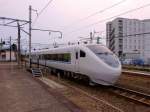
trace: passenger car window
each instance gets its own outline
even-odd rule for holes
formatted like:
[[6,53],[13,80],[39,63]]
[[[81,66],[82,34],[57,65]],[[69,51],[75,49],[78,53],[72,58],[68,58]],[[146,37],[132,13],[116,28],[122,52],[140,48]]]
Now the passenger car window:
[[[51,60],[58,61],[67,62],[71,62],[71,54],[69,53],[66,53],[62,54],[44,54],[43,56],[45,60]],[[41,59],[42,59],[42,58],[41,57]]]
[[84,51],[80,50],[80,57],[86,57],[86,53]]

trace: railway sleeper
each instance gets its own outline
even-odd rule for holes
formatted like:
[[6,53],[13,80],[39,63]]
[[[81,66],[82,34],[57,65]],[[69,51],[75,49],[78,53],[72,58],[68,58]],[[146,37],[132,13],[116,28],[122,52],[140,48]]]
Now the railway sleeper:
[[142,98],[138,101],[143,101],[143,102],[147,99],[143,98]]

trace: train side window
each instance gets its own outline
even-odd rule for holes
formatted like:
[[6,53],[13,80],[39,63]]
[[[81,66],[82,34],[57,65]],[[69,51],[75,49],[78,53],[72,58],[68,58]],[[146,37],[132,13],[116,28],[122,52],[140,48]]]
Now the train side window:
[[84,51],[80,50],[80,57],[86,57],[86,53]]
[[42,60],[42,55],[39,55],[40,60]]
[[43,59],[46,60],[47,59],[47,55],[45,54],[43,54]]
[[67,62],[71,62],[71,54],[70,53],[67,53],[63,54],[64,58],[63,56],[63,61]]
[[78,59],[78,52],[76,52],[76,59]]

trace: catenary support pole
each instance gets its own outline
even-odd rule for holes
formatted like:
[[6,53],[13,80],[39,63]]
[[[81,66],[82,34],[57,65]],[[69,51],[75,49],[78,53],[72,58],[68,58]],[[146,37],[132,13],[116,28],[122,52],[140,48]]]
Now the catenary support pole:
[[10,63],[12,61],[12,57],[11,59],[12,54],[11,51],[12,51],[11,48],[12,50],[11,39],[11,35],[10,37]]
[[93,41],[93,34],[94,33],[90,32],[90,42],[92,45]]
[[21,39],[20,31],[20,27],[19,22],[17,23],[18,27],[18,65],[20,66],[21,53],[20,50],[20,37]]
[[29,9],[29,65],[31,69],[31,39],[32,33],[31,35],[32,26],[31,28],[32,22],[32,8],[30,4]]

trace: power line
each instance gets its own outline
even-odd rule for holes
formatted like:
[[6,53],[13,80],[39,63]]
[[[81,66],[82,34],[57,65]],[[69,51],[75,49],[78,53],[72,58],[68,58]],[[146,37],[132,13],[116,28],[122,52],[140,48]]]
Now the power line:
[[133,9],[127,11],[114,16],[106,18],[107,19],[103,19],[89,25],[83,27],[75,30],[71,32],[68,33],[71,33],[82,30],[83,29],[90,27],[95,25],[106,21],[120,16],[133,12],[135,12],[136,11],[150,6],[150,2],[149,4],[144,5],[137,8]]
[[100,13],[102,13],[116,6],[117,6],[126,1],[127,0],[124,0],[120,1],[110,6],[99,11],[93,13],[81,19],[80,19],[73,23],[65,27],[68,27],[74,24],[81,22],[90,18]]
[[[99,32],[95,31],[93,32],[94,34],[93,34],[95,37],[95,34],[100,34],[98,35],[102,34],[104,31],[105,30],[101,31],[97,31]],[[90,37],[90,33],[89,35],[84,36],[80,36],[78,37],[82,39],[83,38]]]
[[[136,38],[136,37],[139,38],[141,38],[137,36],[150,34],[150,32],[145,32],[143,33],[138,33],[125,35],[120,36],[116,36],[113,38],[125,37],[132,38],[132,36]],[[148,38],[149,38],[149,37],[148,36]]]
[[[123,39],[123,38],[141,38],[141,37],[137,37],[142,35],[147,35],[147,34],[150,34],[150,32],[144,32],[144,33],[135,33],[135,34],[128,34],[128,35],[116,36],[112,38],[108,38],[106,37],[106,38],[105,37],[100,37],[100,39],[106,39],[106,41],[109,41],[115,39],[115,38],[120,38],[120,39]],[[81,37],[79,41],[84,41],[87,40],[88,41],[91,40],[91,38],[85,38],[85,37]],[[97,40],[97,37],[96,38],[92,38],[92,40]],[[89,37],[90,35],[86,36],[86,37]],[[146,37],[146,38],[149,38],[149,37]],[[143,37],[142,38],[143,38]]]
[[38,14],[39,17],[44,11],[52,2],[54,0],[50,0],[43,8]]
[[34,25],[41,14],[42,14],[47,7],[51,4],[53,0],[50,0],[41,10],[38,14],[38,15],[35,19],[33,23]]

